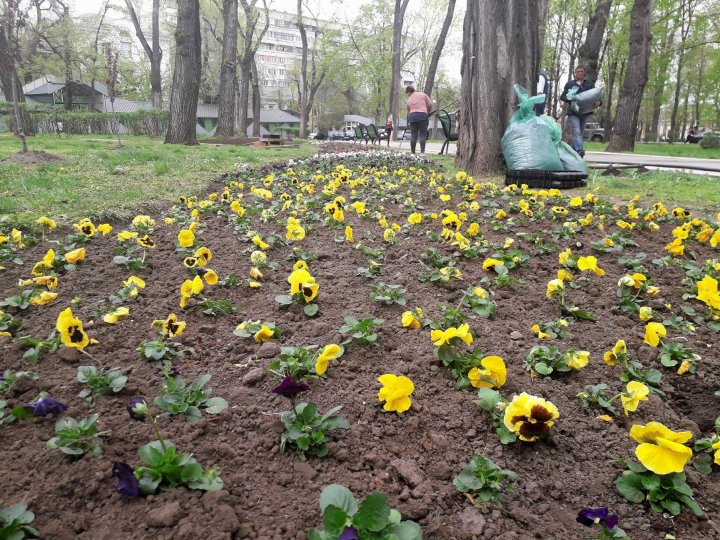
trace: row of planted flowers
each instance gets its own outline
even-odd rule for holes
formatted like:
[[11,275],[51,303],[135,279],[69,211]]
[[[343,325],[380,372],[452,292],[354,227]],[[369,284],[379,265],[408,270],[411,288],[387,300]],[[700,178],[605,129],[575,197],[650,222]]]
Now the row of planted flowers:
[[[636,314],[645,327],[645,344],[659,349],[661,365],[676,368],[677,374],[694,373],[700,355],[668,338],[668,329],[691,335],[699,324],[719,331],[720,296],[717,286],[720,264],[711,259],[701,268],[682,257],[689,242],[715,249],[720,242],[720,229],[677,208],[670,213],[661,203],[644,210],[633,200],[624,213],[593,196],[567,198],[555,190],[541,191],[512,186],[501,191],[492,184],[481,184],[460,172],[452,182],[415,164],[409,170],[337,166],[326,171],[304,168],[304,164],[273,171],[261,178],[250,175],[228,179],[228,188],[203,200],[185,199],[164,218],[165,225],[178,227],[176,252],[189,277],[180,285],[178,307],[216,316],[231,315],[234,306],[205,290],[217,285],[263,287],[264,273],[277,271],[278,264],[270,258],[275,248],[290,247],[296,262],[288,277],[289,291],[275,297],[281,309],[298,304],[306,317],[320,313],[318,294],[321,286],[311,272],[312,254],[298,247],[321,223],[337,232],[336,242],[351,244],[369,260],[357,273],[369,279],[369,298],[383,304],[405,306],[404,287],[376,280],[384,274],[384,253],[410,235],[423,234],[439,245],[423,253],[418,280],[448,287],[464,277],[457,263],[480,257],[489,277],[464,291],[457,307],[444,306],[439,320],[428,320],[419,306],[398,315],[398,324],[414,330],[428,326],[438,359],[461,388],[478,387],[478,406],[487,411],[502,443],[537,442],[548,436],[561,413],[550,400],[522,392],[505,399],[498,390],[506,384],[507,368],[502,358],[467,349],[475,339],[467,317],[491,317],[496,310],[493,289],[520,285],[515,271],[528,263],[529,254],[513,246],[518,240],[533,245],[537,253],[559,252],[559,271],[547,285],[546,298],[556,303],[560,318],[528,328],[541,340],[563,339],[575,324],[592,323],[597,317],[569,299],[571,293],[606,275],[596,255],[581,255],[546,244],[540,234],[512,233],[522,215],[531,222],[559,223],[555,238],[565,242],[590,230],[619,229],[590,245],[599,257],[633,245],[634,230],[661,231],[661,222],[679,222],[667,247],[668,256],[652,263],[684,267],[688,276],[688,296],[697,299],[705,310],[689,310],[669,321],[656,322],[648,301],[660,293],[640,259],[620,261],[630,272],[617,281],[618,309]],[[328,432],[349,426],[334,407],[322,415],[314,403],[297,403],[297,398],[351,343],[367,347],[377,342],[377,329],[384,321],[371,317],[361,320],[348,316],[338,332],[349,337],[345,343],[321,347],[285,347],[267,368],[281,378],[274,392],[290,399],[290,410],[282,413],[281,448],[321,457],[328,453]],[[628,461],[628,471],[615,482],[620,493],[633,502],[648,501],[653,509],[678,514],[683,506],[701,514],[682,472],[692,455],[689,432],[676,432],[656,421],[630,428],[640,464]],[[181,485],[196,489],[218,489],[223,484],[216,469],[206,470],[163,438],[146,400],[138,397],[128,405],[131,416],[149,423],[158,439],[140,449],[141,468],[118,463],[112,468],[124,496],[138,496]],[[177,340],[186,326],[174,313],[152,324],[157,338],[139,344],[140,356],[152,362],[165,377],[165,385],[153,403],[166,414],[180,414],[193,421],[224,410],[228,403],[203,389],[211,376],[203,375],[187,386],[172,361],[194,351]],[[109,234],[112,228],[83,220],[56,250],[51,250],[33,267],[33,277],[20,282],[21,293],[4,301],[2,306],[16,312],[54,302],[59,280],[86,257],[84,245],[97,234]],[[604,420],[611,421],[618,398],[626,415],[637,410],[650,393],[660,394],[661,372],[630,360],[624,341],[603,355],[606,364],[620,367],[625,389],[611,397],[606,384],[587,387],[577,394],[582,404],[600,409]],[[227,219],[248,246],[250,269],[245,280],[232,274],[222,279],[210,266],[214,254],[202,244],[205,214]],[[147,216],[138,216],[129,229],[119,232],[114,262],[136,272],[150,269],[156,222]],[[477,504],[498,499],[512,473],[477,455],[454,483]],[[590,362],[590,352],[535,346],[524,361],[533,378],[583,369]],[[68,307],[57,317],[57,336],[27,341],[30,360],[64,345],[85,352],[94,342]],[[68,454],[97,453],[101,436],[94,417],[78,421],[63,416],[55,428]],[[402,414],[410,409],[414,383],[403,374],[381,374],[378,398],[386,411]],[[132,274],[110,299],[113,307],[102,316],[105,323],[118,324],[145,287],[145,280]],[[125,384],[118,370],[82,367],[78,373],[98,394],[121,391]],[[2,411],[5,423],[28,415],[64,414],[64,405],[41,395],[37,401]],[[273,322],[250,320],[238,324],[234,334],[261,343],[281,336]],[[584,509],[577,520],[603,527],[602,534],[624,534],[606,510]],[[696,442],[695,450],[720,464],[720,439],[715,435]],[[0,238],[7,261],[18,254],[24,242],[22,232]],[[346,507],[346,521],[337,534],[353,534],[364,527]],[[15,314],[3,313],[1,330],[14,336],[21,321]],[[252,223],[280,223],[285,233],[260,234]],[[482,226],[508,234],[500,245],[484,239]],[[390,203],[407,215],[402,225],[379,209]],[[480,201],[500,196],[506,207],[482,212]],[[438,212],[422,212],[424,204],[456,205]],[[55,224],[48,218],[39,219],[43,234]],[[360,224],[350,225],[345,213],[354,211]],[[387,527],[401,527],[394,514]],[[573,213],[585,215],[574,221],[567,219]],[[337,192],[347,189],[352,202]]]

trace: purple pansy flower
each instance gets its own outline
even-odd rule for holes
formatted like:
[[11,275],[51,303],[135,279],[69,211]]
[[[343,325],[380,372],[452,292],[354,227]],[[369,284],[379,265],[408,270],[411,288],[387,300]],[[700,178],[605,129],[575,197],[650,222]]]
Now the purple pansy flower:
[[136,498],[140,496],[139,482],[133,473],[133,468],[127,464],[122,462],[116,462],[113,464],[112,475],[118,478],[117,491],[122,495],[128,498]]
[[348,526],[343,531],[337,540],[361,540],[358,531],[354,527]]
[[147,403],[144,397],[140,396],[135,396],[127,405],[127,409],[130,416],[133,420],[143,421],[147,418],[148,414],[148,408]]
[[298,381],[289,376],[286,376],[279,385],[274,388],[272,392],[291,399],[295,397],[300,393],[309,390],[309,385]]
[[35,402],[29,404],[28,406],[32,408],[32,412],[34,416],[44,417],[49,414],[56,416],[64,412],[68,409],[68,406],[48,396],[45,396]]
[[610,529],[614,528],[618,525],[619,519],[617,515],[609,514],[609,511],[607,507],[595,508],[585,508],[580,511],[576,519],[578,523],[580,523],[588,527],[592,527],[593,525],[598,523]]

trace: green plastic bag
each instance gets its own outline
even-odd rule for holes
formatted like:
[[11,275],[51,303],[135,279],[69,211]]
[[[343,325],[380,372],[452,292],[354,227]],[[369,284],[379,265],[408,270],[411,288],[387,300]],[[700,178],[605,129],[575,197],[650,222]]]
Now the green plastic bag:
[[560,171],[564,170],[555,142],[553,138],[557,136],[556,127],[549,122],[535,115],[534,106],[544,101],[544,95],[531,97],[525,88],[515,84],[514,88],[519,100],[519,108],[513,115],[501,141],[502,151],[508,170],[539,170]]

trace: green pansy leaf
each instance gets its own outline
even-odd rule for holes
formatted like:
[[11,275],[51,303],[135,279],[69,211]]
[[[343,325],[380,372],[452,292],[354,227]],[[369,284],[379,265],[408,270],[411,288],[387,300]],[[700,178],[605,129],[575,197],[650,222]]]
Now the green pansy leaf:
[[309,304],[305,305],[303,309],[304,313],[308,316],[313,316],[317,313],[319,309],[319,305],[312,303],[314,304]]
[[323,524],[326,532],[332,534],[338,535],[341,534],[345,527],[348,520],[348,517],[344,510],[336,506],[331,504],[324,509],[323,516]]
[[619,493],[629,501],[635,503],[640,503],[645,500],[645,496],[642,490],[642,481],[639,475],[632,473],[625,473],[615,480],[615,485]]
[[361,503],[357,512],[353,518],[353,522],[360,527],[372,532],[378,532],[383,530],[388,525],[390,513],[390,508],[386,494],[374,492],[367,496]]
[[352,516],[357,512],[358,508],[357,502],[349,489],[344,486],[337,484],[333,484],[325,487],[322,492],[320,498],[320,507],[322,512],[324,513],[326,506],[333,505],[343,510],[348,516]]

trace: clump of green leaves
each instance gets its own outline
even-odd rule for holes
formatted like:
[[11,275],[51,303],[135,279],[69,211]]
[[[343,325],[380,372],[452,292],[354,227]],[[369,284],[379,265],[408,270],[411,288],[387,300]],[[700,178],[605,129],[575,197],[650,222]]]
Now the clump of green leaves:
[[561,353],[557,347],[536,346],[532,348],[525,361],[526,370],[530,372],[535,372],[544,376],[552,374],[553,372],[562,373],[566,373],[580,368],[573,364],[583,355],[587,355],[587,352],[568,349],[565,353]]
[[21,291],[17,294],[9,296],[0,302],[0,308],[5,307],[14,308],[19,311],[27,309],[30,305],[30,300],[33,295],[33,289],[26,289]]
[[390,508],[387,496],[376,491],[370,494],[358,504],[350,490],[343,486],[334,484],[324,487],[320,497],[320,506],[323,517],[324,530],[310,529],[308,533],[308,540],[335,540],[348,529],[356,531],[359,538],[371,540],[422,540],[422,533],[420,526],[412,521],[402,521],[402,516],[397,510]]
[[198,377],[188,386],[180,376],[166,377],[164,386],[160,389],[159,394],[154,401],[155,405],[170,416],[181,415],[189,422],[194,422],[202,419],[202,410],[209,414],[218,414],[229,406],[225,399],[218,397],[211,397],[212,393],[211,388],[203,388],[212,377],[208,374],[203,374]]
[[344,321],[344,325],[339,328],[339,333],[345,336],[350,336],[347,340],[342,343],[343,345],[352,342],[365,346],[370,345],[374,345],[377,341],[377,335],[376,330],[385,320],[377,318],[366,318],[359,320],[351,316],[343,316]]
[[369,260],[369,267],[359,267],[356,272],[358,275],[373,279],[381,274],[382,270],[385,265],[377,262],[373,260]]
[[448,345],[443,345],[436,349],[436,354],[441,363],[449,372],[451,376],[456,382],[459,389],[467,389],[471,387],[471,383],[467,376],[470,370],[475,367],[481,368],[481,361],[484,356],[482,349],[477,348],[470,352],[463,352],[452,346]]
[[191,347],[186,347],[181,343],[170,340],[170,336],[160,329],[156,328],[158,336],[155,340],[142,341],[136,349],[141,357],[151,362],[155,368],[167,368],[171,366],[174,358],[181,358],[188,354],[195,355],[195,350]]
[[0,538],[10,540],[22,540],[26,538],[37,538],[40,536],[37,530],[29,525],[34,521],[35,517],[33,512],[28,511],[26,503],[17,503],[1,509],[0,510]]
[[[268,370],[282,378],[289,376],[297,380],[304,380],[316,377],[315,372],[315,363],[322,352],[317,346],[312,345],[301,347],[281,347],[280,356],[268,365]],[[342,346],[340,354],[342,356]]]
[[698,354],[694,353],[691,349],[678,343],[667,343],[663,342],[659,347],[660,353],[660,362],[664,367],[675,368],[687,361],[687,372],[694,374],[696,370],[697,363],[701,358]]
[[615,484],[617,491],[629,501],[637,504],[647,501],[653,510],[660,513],[669,513],[674,516],[680,515],[683,506],[698,516],[703,514],[702,510],[693,498],[693,491],[687,483],[685,472],[659,475],[647,469],[639,463],[627,461],[628,470],[616,479]]
[[215,317],[229,315],[235,312],[236,308],[228,301],[223,299],[215,300],[205,297],[203,297],[200,301],[190,308],[190,310],[195,309],[200,310],[203,314]]
[[569,322],[566,320],[561,318],[556,320],[543,323],[538,323],[532,326],[532,331],[538,334],[539,339],[543,333],[547,335],[542,338],[554,339],[559,338],[561,339],[567,337],[568,333]]
[[134,271],[150,268],[153,266],[146,258],[146,250],[137,244],[134,239],[129,239],[124,241],[120,241],[120,245],[113,249],[113,262],[124,267],[129,270]]
[[507,444],[517,441],[517,436],[509,430],[504,423],[504,411],[509,402],[496,390],[488,388],[480,388],[478,391],[478,399],[473,401],[491,416],[493,429],[495,430],[500,440],[501,444]]
[[335,429],[347,429],[351,426],[346,420],[336,414],[343,406],[336,406],[321,415],[317,412],[317,406],[313,403],[300,403],[294,405],[292,410],[280,413],[280,418],[285,427],[285,431],[281,434],[280,447],[283,451],[287,448],[291,448],[299,452],[302,457],[308,454],[319,457],[327,455],[328,451],[327,444],[329,432]]
[[273,339],[278,338],[281,336],[279,329],[278,330],[273,322],[266,322],[258,320],[254,321],[250,320],[245,320],[237,325],[233,332],[233,335],[243,338],[247,338],[255,336],[263,327],[263,326],[271,330]]
[[461,304],[472,311],[477,315],[486,319],[495,313],[497,307],[492,298],[492,293],[484,288],[477,286],[478,287],[473,287],[465,291]]
[[79,366],[77,372],[77,379],[81,384],[86,384],[91,388],[83,389],[78,396],[91,403],[93,395],[110,395],[114,393],[119,393],[125,386],[128,379],[119,368],[115,368],[107,369],[103,368],[99,370],[93,366]]
[[606,392],[609,388],[607,384],[603,383],[600,383],[595,385],[585,385],[582,391],[577,394],[577,396],[580,400],[583,407],[587,407],[592,406],[606,411],[612,415],[616,415],[618,412],[616,408],[612,405],[612,398],[607,397]]
[[406,291],[402,286],[394,284],[386,284],[380,281],[379,283],[371,285],[370,299],[390,305],[394,303],[402,306],[406,305],[406,300],[403,295]]
[[419,281],[424,282],[428,282],[442,284],[446,284],[455,279],[462,280],[462,275],[459,269],[452,264],[441,268],[434,268],[421,263],[422,265],[422,269],[418,277]]
[[204,469],[191,455],[177,452],[175,445],[171,441],[158,440],[148,443],[139,449],[140,458],[147,465],[135,468],[133,472],[138,481],[141,492],[146,495],[155,494],[158,490],[167,491],[183,485],[191,489],[207,491],[216,491],[221,489],[224,485],[217,468]]
[[514,480],[518,477],[514,471],[502,469],[491,460],[483,456],[475,454],[469,464],[464,468],[462,472],[453,479],[453,483],[460,492],[465,494],[475,506],[482,507],[484,503],[494,503],[499,504],[504,493],[512,492],[512,486],[508,485],[508,481]]
[[56,336],[56,332],[54,329],[49,336],[44,340],[39,339],[29,336],[19,337],[22,346],[26,348],[22,358],[33,364],[37,364],[42,356],[54,353],[60,347],[61,341],[60,337]]
[[22,320],[15,318],[11,315],[0,310],[0,332],[8,332],[13,335],[22,328],[23,324]]
[[2,375],[0,378],[0,393],[7,391],[14,383],[18,379],[22,377],[27,377],[33,380],[37,380],[38,375],[31,371],[22,371],[14,372],[8,369],[2,373]]
[[97,412],[89,417],[79,420],[79,421],[69,417],[62,417],[57,420],[55,427],[56,436],[50,439],[47,443],[47,448],[52,449],[57,449],[66,454],[73,456],[81,456],[87,453],[93,456],[98,456],[102,454],[102,437],[107,435],[109,431],[98,432],[97,423],[100,415]]

